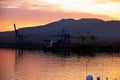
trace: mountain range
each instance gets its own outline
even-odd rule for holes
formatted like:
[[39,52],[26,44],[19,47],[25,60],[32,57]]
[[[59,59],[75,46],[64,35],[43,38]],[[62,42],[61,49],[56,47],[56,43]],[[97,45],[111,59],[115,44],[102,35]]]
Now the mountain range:
[[[26,36],[24,38],[24,42],[41,43],[43,40],[48,39],[52,39],[53,37],[53,35],[60,35],[62,30],[64,29],[66,32],[74,36],[77,36],[78,32],[79,33],[81,34],[79,35],[88,36],[88,32],[91,32],[91,34],[99,38],[97,40],[98,42],[102,41],[101,42],[105,41],[107,42],[116,41],[120,41],[120,21],[118,20],[105,21],[100,19],[92,18],[83,18],[78,20],[72,19],[62,19],[58,21],[47,24],[46,25],[38,26],[29,27],[18,29],[19,34]],[[15,32],[13,31],[9,31],[7,32],[0,32],[0,42],[2,43],[15,42]]]

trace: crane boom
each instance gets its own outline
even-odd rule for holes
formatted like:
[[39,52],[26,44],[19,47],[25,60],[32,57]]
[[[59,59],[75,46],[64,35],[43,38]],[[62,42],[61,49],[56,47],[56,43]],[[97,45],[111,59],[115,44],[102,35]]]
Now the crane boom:
[[16,35],[17,36],[18,36],[18,32],[16,28],[16,25],[14,23],[14,28]]

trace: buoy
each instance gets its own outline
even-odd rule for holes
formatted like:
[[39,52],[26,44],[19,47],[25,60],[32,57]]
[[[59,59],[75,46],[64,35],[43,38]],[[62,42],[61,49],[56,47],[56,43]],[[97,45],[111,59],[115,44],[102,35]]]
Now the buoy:
[[108,77],[106,77],[106,80],[108,80]]
[[86,78],[86,80],[93,80],[93,76],[92,75],[88,75]]
[[100,80],[100,77],[98,75],[97,80]]

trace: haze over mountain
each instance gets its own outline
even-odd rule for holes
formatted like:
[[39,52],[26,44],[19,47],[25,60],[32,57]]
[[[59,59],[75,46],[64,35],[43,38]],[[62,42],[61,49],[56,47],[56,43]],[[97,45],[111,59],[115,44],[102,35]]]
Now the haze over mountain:
[[[82,35],[84,36],[88,36],[88,31],[92,33],[94,36],[98,37],[98,40],[96,41],[120,41],[120,21],[115,20],[113,21],[104,21],[99,19],[91,18],[84,18],[79,20],[69,19],[62,19],[58,21],[48,24],[41,26],[36,26],[32,27],[24,28],[18,30],[19,32],[19,34],[21,34],[25,36],[24,38],[24,42],[32,42],[39,43],[46,39],[52,39],[53,37],[53,35],[60,35],[63,28],[67,33],[69,33],[74,36],[77,36],[78,32]],[[14,31],[10,31],[8,32],[1,32],[0,34],[0,38],[1,38],[0,42],[15,42],[15,33]]]

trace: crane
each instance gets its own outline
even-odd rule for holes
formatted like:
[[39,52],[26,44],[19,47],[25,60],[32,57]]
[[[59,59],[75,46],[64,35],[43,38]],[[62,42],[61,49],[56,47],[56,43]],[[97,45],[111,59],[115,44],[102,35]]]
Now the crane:
[[79,31],[77,35],[75,38],[77,39],[77,43],[80,44],[82,41],[82,44],[83,46],[86,38],[84,36],[80,35]]
[[95,40],[98,38],[96,37],[95,36],[91,34],[92,33],[88,31],[88,37],[87,37],[89,41],[89,45],[90,45],[94,46],[95,44]]
[[62,42],[65,44],[69,44],[70,42],[71,35],[68,33],[63,29],[62,30],[60,35],[52,35],[55,37],[60,37]]
[[24,36],[20,34],[19,33],[17,29],[16,30],[16,25],[14,23],[14,27],[15,33],[16,43],[18,46],[16,47],[22,47],[23,43],[23,38]]

